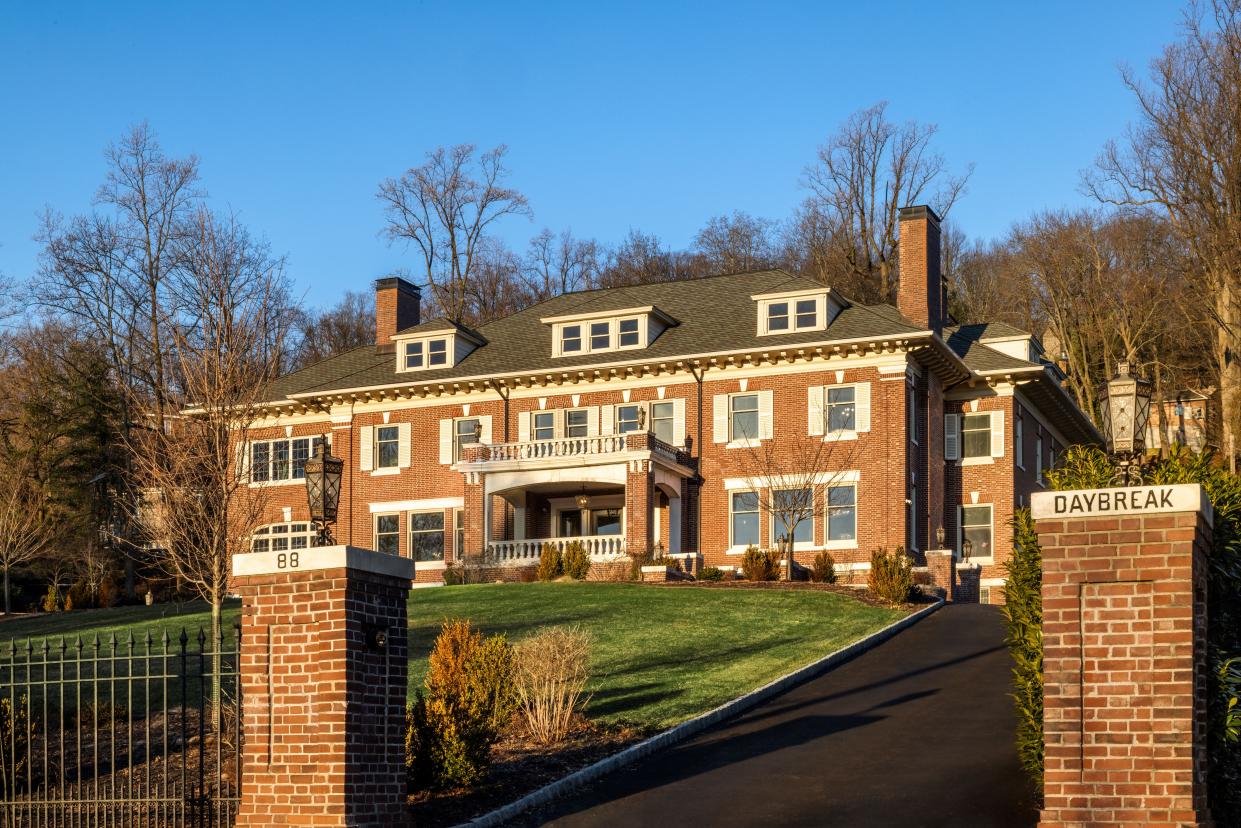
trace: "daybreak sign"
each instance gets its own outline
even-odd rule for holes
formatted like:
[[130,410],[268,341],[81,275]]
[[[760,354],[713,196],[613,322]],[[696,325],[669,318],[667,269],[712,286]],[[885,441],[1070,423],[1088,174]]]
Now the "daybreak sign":
[[1142,486],[1118,488],[1034,493],[1031,498],[1031,512],[1035,520],[1064,518],[1157,513],[1196,512],[1201,510],[1210,521],[1211,509],[1200,484],[1179,484],[1160,486]]

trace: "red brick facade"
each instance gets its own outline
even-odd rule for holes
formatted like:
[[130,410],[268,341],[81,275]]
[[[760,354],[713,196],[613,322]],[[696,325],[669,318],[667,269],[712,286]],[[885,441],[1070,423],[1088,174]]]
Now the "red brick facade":
[[1043,555],[1045,803],[1040,826],[1114,825],[1187,826],[1207,824],[1205,781],[1206,616],[1205,585],[1209,513],[1174,513],[1042,519],[1036,523]]

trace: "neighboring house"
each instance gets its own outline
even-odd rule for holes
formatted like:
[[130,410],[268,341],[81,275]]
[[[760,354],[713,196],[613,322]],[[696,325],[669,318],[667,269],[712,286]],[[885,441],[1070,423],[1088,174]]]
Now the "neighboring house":
[[419,289],[395,277],[376,282],[376,345],[357,348],[282,378],[273,387],[269,417],[250,430],[242,455],[253,487],[266,487],[272,521],[255,535],[256,550],[305,546],[312,537],[299,470],[320,435],[329,435],[332,452],[346,461],[337,540],[417,559],[418,581],[439,581],[446,562],[478,560],[510,579],[535,562],[545,539],[579,538],[602,565],[632,551],[660,547],[696,566],[737,567],[747,545],[771,546],[779,530],[758,505],[754,460],[759,452],[791,462],[808,446],[831,445],[818,459],[829,482],[812,520],[794,531],[796,560],[807,565],[819,550],[830,550],[843,574],[863,580],[874,547],[906,547],[921,565],[941,526],[949,548],[971,539],[984,599],[998,600],[1012,540],[1008,521],[1066,445],[1100,440],[1031,335],[1004,325],[949,326],[939,260],[939,220],[928,207],[902,209],[898,305],[858,306],[823,284],[778,270],[565,294],[474,330],[443,320],[419,321]]
[[1145,446],[1149,449],[1158,450],[1165,446],[1182,445],[1198,453],[1207,447],[1207,434],[1209,415],[1210,389],[1203,391],[1185,388],[1163,403],[1165,432],[1161,434],[1158,409],[1152,405]]

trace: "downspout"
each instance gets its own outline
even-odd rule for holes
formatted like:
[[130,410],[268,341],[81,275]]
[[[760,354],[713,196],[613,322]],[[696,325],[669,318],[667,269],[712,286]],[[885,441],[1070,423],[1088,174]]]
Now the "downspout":
[[701,517],[702,513],[701,492],[704,479],[702,475],[703,419],[703,406],[704,394],[703,385],[705,370],[700,363],[689,368],[691,375],[695,378],[697,385],[697,432],[695,450],[695,475],[693,480],[696,487],[694,502],[694,520],[693,525],[695,553],[701,556]]

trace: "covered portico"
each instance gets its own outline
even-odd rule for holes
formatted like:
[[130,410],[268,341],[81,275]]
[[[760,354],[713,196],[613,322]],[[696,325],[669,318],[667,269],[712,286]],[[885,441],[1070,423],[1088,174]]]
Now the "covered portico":
[[582,545],[594,561],[611,561],[659,547],[676,554],[684,548],[686,481],[695,477],[689,455],[656,439],[646,431],[621,435],[467,446],[455,468],[465,474],[465,557],[490,565],[519,566],[536,563],[546,542],[563,548],[574,540]]

